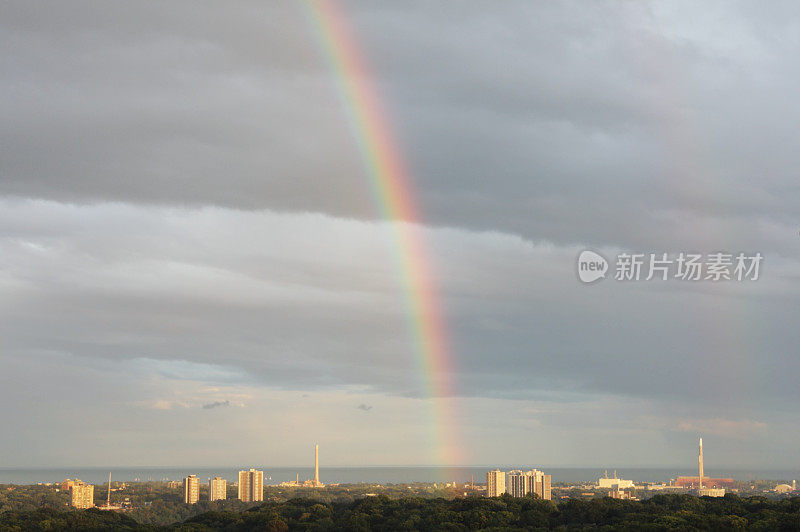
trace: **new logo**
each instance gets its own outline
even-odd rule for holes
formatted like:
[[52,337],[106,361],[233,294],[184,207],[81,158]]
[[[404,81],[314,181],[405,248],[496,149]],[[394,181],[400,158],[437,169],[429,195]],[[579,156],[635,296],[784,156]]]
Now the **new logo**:
[[604,257],[590,250],[583,250],[578,257],[578,276],[581,281],[585,283],[590,283],[604,277],[608,269],[608,263]]

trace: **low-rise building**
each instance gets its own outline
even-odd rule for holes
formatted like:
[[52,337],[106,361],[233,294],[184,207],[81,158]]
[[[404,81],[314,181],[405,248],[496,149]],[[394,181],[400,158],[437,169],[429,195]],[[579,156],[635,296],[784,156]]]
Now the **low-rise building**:
[[631,492],[627,492],[623,490],[615,488],[610,491],[608,495],[611,498],[623,500],[635,500]]
[[598,479],[598,488],[613,489],[630,489],[634,488],[634,482],[630,480],[621,479],[617,477],[616,470],[613,477],[608,477],[607,471],[603,477]]
[[[732,478],[714,478],[703,476],[702,481],[702,487],[727,488],[733,488],[735,485],[735,480]],[[698,488],[700,487],[699,476],[679,476],[674,483],[675,486],[691,489]]]

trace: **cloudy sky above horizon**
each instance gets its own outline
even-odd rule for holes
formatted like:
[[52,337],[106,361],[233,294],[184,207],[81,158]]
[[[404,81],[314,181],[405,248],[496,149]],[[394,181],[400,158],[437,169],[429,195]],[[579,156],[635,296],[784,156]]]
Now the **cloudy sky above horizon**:
[[[511,2],[496,4],[344,2],[343,6],[411,174],[421,217],[416,224],[428,245],[451,341],[456,397],[435,398],[452,406],[451,426],[462,463],[598,466],[694,465],[697,436],[704,436],[708,468],[733,466],[800,468],[796,453],[800,330],[795,325],[800,298],[800,201],[796,90],[800,77],[800,8],[791,3],[671,2]],[[435,456],[431,409],[414,357],[392,247],[392,227],[375,206],[334,80],[303,7],[294,3],[174,3],[8,2],[0,6],[0,443],[0,466],[306,464],[315,440],[330,465],[430,464]],[[575,258],[586,247],[612,257],[621,252],[761,252],[762,275],[757,282],[578,282]]]

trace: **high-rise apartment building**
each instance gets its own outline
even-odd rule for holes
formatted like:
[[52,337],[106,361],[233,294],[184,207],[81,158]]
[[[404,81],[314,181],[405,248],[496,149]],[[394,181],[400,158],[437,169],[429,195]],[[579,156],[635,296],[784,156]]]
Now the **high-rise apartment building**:
[[184,479],[184,502],[187,504],[194,504],[198,502],[199,498],[199,478],[195,475],[190,475]]
[[69,488],[70,492],[70,502],[73,507],[82,509],[94,507],[94,486],[76,479]]
[[221,500],[225,500],[227,497],[227,483],[226,479],[221,478],[217,476],[212,479],[209,479],[209,501]]
[[240,471],[238,483],[238,498],[244,502],[250,502],[263,501],[263,471],[251,469],[248,471]]
[[[523,497],[529,494],[534,494],[543,499],[547,500],[551,500],[551,475],[546,475],[541,471],[534,469],[529,471],[514,470],[507,473],[506,478],[506,492],[515,497]],[[487,496],[488,494],[488,477],[487,475]]]
[[544,475],[543,472],[534,469],[527,472],[525,472],[526,482],[526,495],[531,493],[535,494],[540,498],[544,498],[542,497],[543,485],[543,479]]
[[551,485],[551,475],[546,474],[543,475],[542,484],[543,488],[542,489],[542,493],[541,498],[545,500],[552,500]]
[[524,472],[520,470],[513,470],[507,473],[506,482],[507,480],[507,493],[514,497],[524,497],[527,493],[528,484],[526,476]]
[[497,469],[487,472],[487,497],[497,497],[505,493],[506,493],[506,473]]

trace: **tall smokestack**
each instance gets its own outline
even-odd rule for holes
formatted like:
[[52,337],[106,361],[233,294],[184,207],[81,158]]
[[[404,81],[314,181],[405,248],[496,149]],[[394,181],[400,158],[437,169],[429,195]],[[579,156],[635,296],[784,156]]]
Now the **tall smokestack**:
[[319,445],[315,443],[315,470],[314,483],[315,487],[320,485],[319,484],[319,455],[318,451],[319,449]]
[[699,440],[699,488],[702,489],[702,485],[704,472],[703,461],[703,448],[702,437]]

